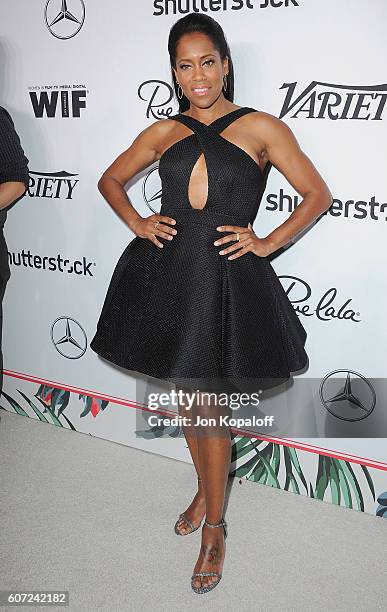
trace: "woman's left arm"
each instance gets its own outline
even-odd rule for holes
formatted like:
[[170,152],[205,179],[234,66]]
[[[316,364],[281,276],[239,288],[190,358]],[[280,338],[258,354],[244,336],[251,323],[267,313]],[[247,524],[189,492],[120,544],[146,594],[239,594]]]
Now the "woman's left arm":
[[281,172],[292,186],[303,198],[302,202],[296,207],[287,220],[276,228],[264,238],[272,253],[289,242],[304,229],[310,225],[325,211],[331,206],[333,199],[330,190],[307,155],[303,152],[290,128],[281,120],[270,114],[261,112],[259,122],[259,135],[265,144],[266,154],[271,163]]

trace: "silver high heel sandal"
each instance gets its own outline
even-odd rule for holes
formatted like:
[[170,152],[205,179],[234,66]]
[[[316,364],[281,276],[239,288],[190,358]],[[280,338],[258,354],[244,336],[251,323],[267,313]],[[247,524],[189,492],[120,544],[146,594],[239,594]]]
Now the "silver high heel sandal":
[[[198,573],[194,573],[191,578],[191,587],[194,592],[198,594],[206,593],[214,588],[218,585],[222,577],[222,573],[216,572],[200,572]],[[196,577],[200,577],[202,576],[217,576],[218,580],[214,582],[207,586],[197,587],[193,586],[193,582]],[[227,534],[227,525],[223,517],[222,518],[219,524],[213,524],[209,523],[205,520],[204,522],[207,526],[212,527],[223,527],[224,531],[224,537],[226,540]]]
[[[197,530],[201,525],[201,521],[200,524],[196,527],[195,528],[190,520],[189,522],[189,520],[184,513],[181,513],[178,519],[175,524],[174,529],[175,533],[178,535],[183,536],[188,535],[192,533]],[[191,530],[184,533],[180,532],[177,526],[182,518],[184,522],[190,529]],[[198,477],[198,482],[201,482],[202,479]]]

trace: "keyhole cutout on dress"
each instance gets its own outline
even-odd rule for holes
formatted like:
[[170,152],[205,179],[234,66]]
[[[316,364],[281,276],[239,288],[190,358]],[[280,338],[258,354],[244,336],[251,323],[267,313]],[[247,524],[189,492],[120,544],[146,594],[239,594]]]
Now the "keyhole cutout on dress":
[[206,162],[204,153],[201,153],[193,168],[189,179],[188,190],[188,199],[189,203],[193,209],[203,210],[207,204],[208,196],[208,175]]

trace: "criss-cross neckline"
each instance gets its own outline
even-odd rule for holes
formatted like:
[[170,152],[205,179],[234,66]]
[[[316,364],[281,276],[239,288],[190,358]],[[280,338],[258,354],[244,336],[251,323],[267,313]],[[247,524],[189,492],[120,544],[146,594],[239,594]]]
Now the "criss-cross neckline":
[[206,124],[198,119],[183,113],[179,113],[174,117],[179,116],[186,117],[202,125],[202,126],[209,127],[213,126],[216,122],[222,119],[231,115],[236,112],[246,108],[248,108],[244,106],[243,106],[232,110],[228,113],[219,117],[218,117],[208,124]]
[[[265,166],[264,170],[261,169],[258,163],[254,160],[252,156],[241,147],[223,136],[222,135],[223,130],[222,129],[218,136],[241,154],[249,163],[253,164],[254,168],[258,171],[261,177],[264,177],[265,170],[269,165],[269,161]],[[186,117],[204,127],[210,127],[220,120],[233,114],[243,109],[250,108],[250,107],[243,106],[233,110],[228,113],[217,118],[209,124],[203,123],[199,120],[182,113],[172,115],[167,119],[174,120],[179,117]],[[193,128],[189,127],[192,133],[185,136],[173,143],[160,155],[159,164],[161,164],[164,157],[172,152],[176,147],[181,145],[184,141],[188,141],[195,138],[196,134]]]

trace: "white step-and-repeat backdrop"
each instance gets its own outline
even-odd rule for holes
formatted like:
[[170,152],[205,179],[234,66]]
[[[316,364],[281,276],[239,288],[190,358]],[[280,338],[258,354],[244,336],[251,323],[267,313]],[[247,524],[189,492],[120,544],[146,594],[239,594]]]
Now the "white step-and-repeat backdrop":
[[[386,229],[386,106],[387,86],[385,69],[387,4],[382,0],[286,0],[116,1],[94,0],[2,0],[0,103],[11,113],[30,164],[30,185],[27,196],[9,211],[5,229],[11,274],[4,301],[4,393],[0,403],[5,409],[184,460],[190,460],[182,437],[141,435],[137,416],[147,389],[158,387],[157,381],[135,376],[102,360],[89,348],[114,265],[133,235],[97,191],[97,182],[104,169],[151,123],[179,111],[173,93],[167,46],[169,28],[187,12],[201,11],[215,18],[223,27],[231,49],[235,73],[235,103],[271,113],[286,122],[327,183],[335,199],[332,208],[296,243],[271,261],[308,334],[306,349],[310,360],[309,369],[296,378],[305,382],[297,396],[297,422],[308,422],[307,434],[302,439],[295,429],[293,442],[276,440],[281,447],[327,457],[377,467],[379,476],[387,480],[387,459],[384,380],[385,372],[387,270]],[[263,236],[285,220],[302,198],[273,167],[254,227],[257,236]],[[161,186],[156,164],[137,176],[128,187],[129,198],[140,213],[145,217],[160,209]]]

